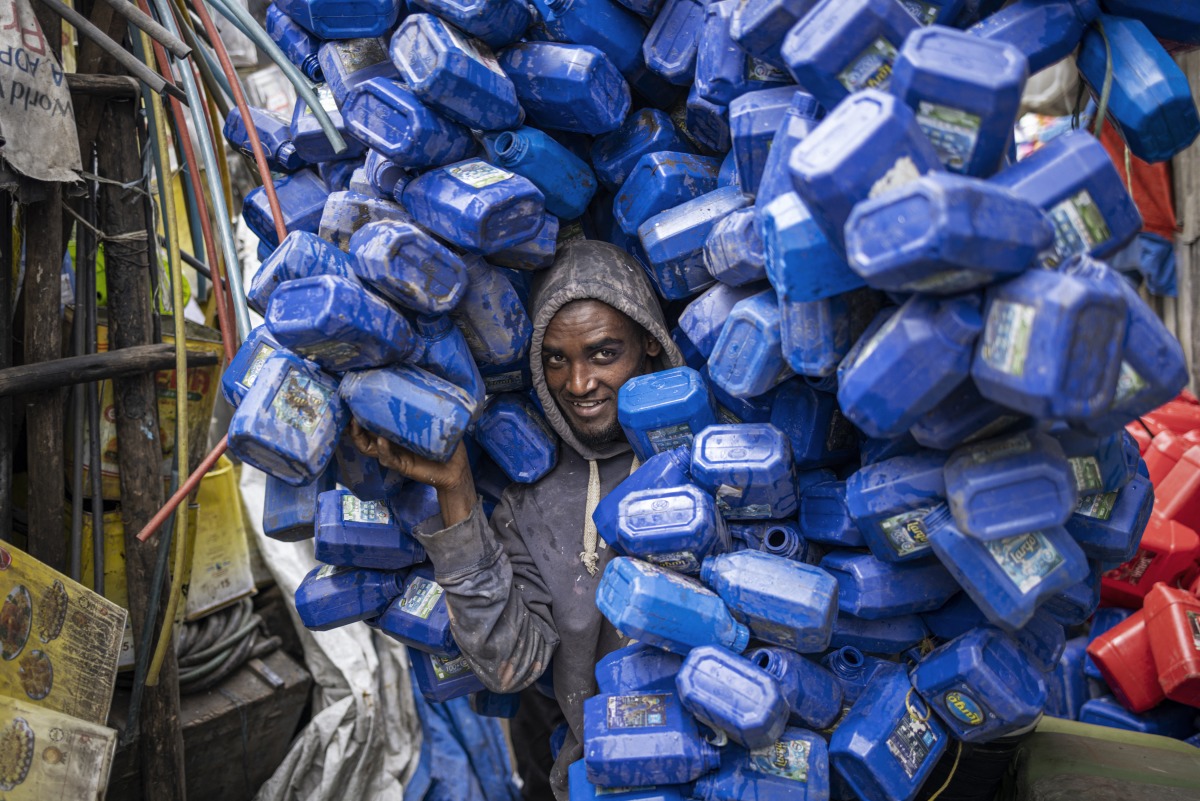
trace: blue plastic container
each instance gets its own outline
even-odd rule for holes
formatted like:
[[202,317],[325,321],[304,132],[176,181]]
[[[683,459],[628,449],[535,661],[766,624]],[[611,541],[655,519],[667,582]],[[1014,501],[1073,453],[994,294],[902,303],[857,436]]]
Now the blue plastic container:
[[759,205],[756,210],[761,228],[766,273],[783,306],[816,301],[836,296],[864,286],[863,279],[850,268],[840,251],[842,235],[839,230],[836,247],[822,230],[818,221],[810,209],[797,193],[789,191],[778,196],[764,207]]
[[399,0],[278,0],[275,4],[279,9],[310,32],[323,39],[349,39],[363,37],[380,36],[393,27],[404,4]]
[[412,534],[416,526],[441,513],[436,492],[432,486],[409,480],[391,497],[389,505],[394,516],[402,531],[407,534]]
[[802,529],[809,540],[820,544],[851,548],[866,547],[866,542],[848,510],[846,484],[842,481],[819,482],[806,488],[801,492],[799,517]]
[[[1033,666],[1042,673],[1053,670],[1063,653],[1066,644],[1064,628],[1055,618],[1044,609],[1038,609],[1024,626],[1011,634],[1014,641],[1021,647]],[[960,636],[970,630],[987,624],[986,616],[966,593],[961,593],[940,609],[923,616],[932,632],[942,640],[949,640]]]
[[410,222],[412,218],[400,204],[389,198],[382,198],[349,190],[345,191],[335,191],[328,197],[323,212],[318,232],[319,236],[345,252],[350,253],[350,242],[355,233],[367,224],[388,220]]
[[628,114],[630,103],[629,86],[612,61],[599,50],[590,46],[527,41],[506,49],[499,56],[500,66],[514,84],[519,102],[528,115],[527,121],[535,127],[578,132],[595,136],[617,129]]
[[694,83],[687,96],[684,108],[685,125],[680,126],[698,148],[706,152],[718,154],[728,152],[731,146],[731,134],[728,122],[728,106],[721,104],[716,104],[701,97]]
[[618,788],[599,788],[588,780],[585,761],[581,759],[570,765],[568,770],[570,801],[630,801],[685,801],[689,796],[687,790],[689,785],[656,785],[640,787]]
[[335,452],[335,465],[330,469],[339,484],[347,489],[362,501],[386,501],[403,486],[405,480],[403,475],[393,470],[383,467],[377,459],[364,455],[354,443],[350,431],[346,430],[343,434]]
[[921,446],[938,450],[950,450],[959,445],[1002,434],[1008,429],[1024,424],[1027,418],[1016,415],[1006,408],[983,397],[971,379],[967,378],[938,404],[919,418],[909,429],[911,435]]
[[359,151],[353,159],[348,159],[322,162],[316,165],[317,171],[328,191],[332,193],[346,192],[355,173],[362,162],[361,157],[363,152]]
[[911,675],[913,686],[954,735],[965,742],[985,742],[1011,734],[1033,724],[1041,714],[1046,702],[1046,686],[1039,672],[1013,640],[1000,630],[986,626],[971,631],[935,649],[918,664]]
[[794,86],[778,86],[744,93],[729,102],[729,122],[733,153],[737,163],[737,172],[742,190],[752,194],[756,192],[763,177],[773,140],[788,110],[792,105],[796,90]]
[[689,652],[676,677],[676,686],[680,702],[700,722],[714,730],[727,734],[731,741],[747,748],[759,748],[770,745],[782,734],[788,720],[790,711],[777,679],[750,660],[715,646],[702,646]]
[[689,367],[680,367],[633,378],[624,384],[618,394],[618,419],[635,453],[643,462],[658,453],[684,445],[690,446],[695,435],[705,428],[716,423],[709,391],[699,373]]
[[519,39],[532,22],[532,16],[525,4],[511,0],[413,0],[413,5],[439,17],[465,33],[481,40],[491,47],[502,47]]
[[839,614],[836,619],[830,645],[834,648],[852,647],[864,652],[894,654],[919,645],[930,634],[921,617],[916,615],[904,615],[875,620],[868,620],[845,614]]
[[793,725],[822,729],[832,724],[842,712],[842,688],[834,676],[815,662],[811,661],[788,649],[776,647],[761,647],[747,652],[746,659],[777,680],[783,698],[790,712],[790,720]]
[[609,544],[618,542],[617,533],[621,502],[631,493],[647,490],[681,486],[690,483],[690,464],[691,444],[690,440],[675,447],[660,451],[643,462],[639,468],[601,499],[592,516],[599,532]]
[[995,12],[968,30],[971,34],[990,40],[1011,44],[1024,53],[1028,60],[1030,74],[1035,74],[1063,59],[1075,49],[1087,28],[1099,15],[1098,0],[1018,0],[1003,9]]
[[[813,301],[788,301],[777,287],[777,295],[780,300],[781,330],[781,344],[786,361],[797,373],[817,379],[834,377],[838,365],[850,349],[855,339],[854,322],[856,318],[865,317],[867,309],[877,307],[869,293],[845,293]],[[791,274],[803,278],[798,270]]]
[[777,556],[809,564],[817,564],[821,555],[817,547],[810,544],[794,521],[785,520],[783,521],[767,521],[757,526],[747,527],[754,530],[754,537],[759,540],[758,550]]
[[828,645],[834,618],[837,612],[839,593],[835,581],[820,568],[758,551],[743,550],[706,559],[701,570],[701,579],[715,590],[738,619],[747,623],[755,639],[789,648],[800,653],[814,653],[825,649]]
[[550,266],[554,261],[560,233],[560,222],[558,218],[547,212],[543,217],[542,225],[531,239],[498,252],[489,255],[489,261],[496,266],[529,271],[537,270]]
[[855,646],[841,646],[822,657],[821,663],[839,685],[844,706],[853,706],[878,672],[889,670],[891,663],[885,660],[865,654]]
[[729,532],[710,495],[691,484],[636,490],[624,495],[619,504],[615,530],[599,531],[619,553],[638,558],[677,572],[694,576],[699,574],[701,561],[710,555],[728,550],[731,545]]
[[730,23],[740,4],[732,0],[718,0],[707,5],[695,66],[695,81],[699,95],[712,103],[728,105],[735,97],[774,85],[791,83],[790,75],[772,64],[755,58],[740,47],[731,36]]
[[796,90],[777,127],[765,160],[756,192],[755,208],[761,219],[763,210],[780,195],[794,192],[787,164],[792,149],[816,127],[823,113],[815,98],[803,91]]
[[[881,561],[869,554],[843,550],[829,552],[822,560],[819,566],[835,578],[838,585],[838,610],[870,621],[894,616],[931,611],[938,608],[960,589],[954,578],[941,564],[931,560],[898,563]],[[927,526],[932,523],[927,517]]]
[[301,71],[311,81],[319,84],[323,79],[318,58],[318,49],[321,43],[319,38],[314,36],[281,10],[274,2],[266,6],[265,15],[265,32],[280,48],[289,61]]
[[381,631],[412,649],[439,654],[451,654],[457,651],[450,628],[450,615],[443,588],[434,580],[434,569],[426,564],[414,568],[403,574],[403,591],[388,606],[374,623]]
[[[383,198],[367,179],[364,158],[364,166],[356,167],[351,174],[347,189],[349,193],[366,196],[375,199]],[[407,217],[407,212],[401,210]],[[375,151],[368,151],[369,154]]]
[[1035,417],[1084,420],[1107,413],[1116,389],[1127,322],[1128,308],[1120,292],[1111,285],[1047,270],[1032,270],[1006,283],[992,287],[987,294],[984,331],[979,340],[971,374],[981,393],[991,400]]
[[403,533],[393,518],[385,501],[373,500],[369,501],[361,500],[347,490],[335,490],[318,495],[314,555],[318,561],[337,566],[356,567],[383,570],[397,570],[417,564],[425,559],[424,548],[410,536]]
[[789,727],[776,742],[749,752],[736,746],[722,748],[720,769],[702,777],[695,783],[691,797],[703,801],[805,801],[829,798],[829,769],[827,748],[824,738],[803,729]]
[[710,379],[733,397],[746,398],[760,395],[794,375],[790,365],[783,357],[780,329],[779,303],[775,292],[769,288],[739,302],[732,309],[713,348],[708,364]]
[[290,121],[283,116],[255,107],[249,107],[250,118],[248,122],[242,116],[239,109],[234,107],[227,116],[222,131],[225,138],[231,145],[250,158],[254,158],[247,127],[253,126],[258,135],[270,169],[275,172],[293,172],[309,164],[297,152],[291,138]]
[[1094,435],[1059,425],[1051,429],[1050,433],[1059,443],[1070,464],[1079,495],[1084,496],[1116,491],[1123,487],[1136,475],[1139,457],[1127,450],[1126,438],[1128,434],[1125,430],[1102,436]]
[[521,392],[490,396],[475,424],[474,438],[513,481],[526,484],[536,482],[557,465],[558,451],[557,437],[530,401]]
[[514,171],[530,180],[544,194],[546,212],[564,220],[576,219],[586,211],[597,187],[595,176],[586,163],[545,133],[532,128],[522,127],[517,130],[503,132],[495,141],[495,161],[499,166]]
[[1154,491],[1149,479],[1137,475],[1123,488],[1117,491],[1081,497],[1077,508],[1065,526],[1088,558],[1115,563],[1123,563],[1133,558],[1152,511],[1154,503]]
[[712,392],[718,421],[727,424],[750,423],[770,423],[778,387],[758,396],[747,398],[736,398],[728,394],[718,385],[710,379],[707,364],[702,362],[701,374]]
[[757,216],[753,208],[742,208],[726,216],[713,227],[705,241],[704,254],[704,263],[708,273],[720,283],[739,287],[766,280],[764,251]]
[[778,67],[782,67],[784,63],[780,50],[787,32],[817,4],[817,0],[750,0],[736,6],[730,21],[730,36],[745,52]]
[[355,273],[374,290],[389,300],[407,309],[426,314],[440,314],[456,308],[468,290],[467,271],[462,258],[438,242],[414,223],[401,221],[382,221],[364,226],[352,237],[350,245]]
[[1106,571],[1105,564],[1097,560],[1087,560],[1088,569],[1083,579],[1069,586],[1047,599],[1043,607],[1044,611],[1065,627],[1082,625],[1091,617],[1098,607],[1101,599],[1101,576]]
[[923,522],[926,515],[943,501],[945,494],[945,483],[942,476],[945,455],[933,451],[907,456],[900,456],[865,466],[848,478],[846,483],[848,508],[871,551],[880,560],[897,562],[923,558],[930,555],[927,533]]
[[734,619],[719,596],[692,579],[648,563],[626,557],[616,557],[605,567],[595,600],[602,614],[621,632],[640,641],[682,654],[702,645],[719,645],[737,653],[744,651],[750,636],[749,629]]
[[397,186],[403,187],[410,178],[408,171],[376,150],[368,150],[365,159],[363,168],[365,177],[369,185],[378,196],[384,198],[394,198]]
[[295,593],[296,609],[301,621],[306,628],[316,631],[325,631],[379,615],[402,592],[403,576],[395,572],[325,565],[311,570],[300,583]]
[[1186,738],[1194,733],[1196,708],[1168,701],[1153,709],[1139,714],[1127,711],[1112,695],[1088,700],[1080,709],[1079,722],[1180,739]]
[[1054,668],[1043,676],[1047,691],[1045,714],[1055,717],[1071,720],[1077,720],[1082,707],[1089,699],[1088,684],[1082,669],[1088,642],[1088,637],[1078,637],[1067,641],[1062,655]]
[[414,362],[420,367],[444,379],[466,391],[474,398],[477,404],[482,405],[486,392],[486,385],[472,357],[465,338],[447,315],[432,316],[420,315],[414,320],[414,328],[424,343],[422,355]]
[[647,67],[672,83],[685,86],[693,81],[699,44],[704,25],[705,4],[696,0],[664,0],[643,42],[642,49]]
[[[301,231],[317,234],[325,202],[329,193],[320,177],[312,169],[303,169],[291,174],[277,177],[274,183],[284,220],[285,231],[290,232]],[[273,214],[262,187],[257,187],[247,194],[243,202],[242,215],[244,223],[263,242],[272,248],[277,248],[280,243],[275,227]]]
[[626,234],[636,235],[642,224],[659,214],[670,210],[685,202],[708,194],[718,188],[719,159],[673,151],[652,151],[641,156],[633,166],[614,199],[613,210],[615,220]]
[[327,470],[310,483],[299,486],[293,486],[268,474],[265,486],[262,521],[264,534],[270,538],[285,542],[295,542],[312,538],[315,532],[317,499],[320,493],[333,489],[335,484],[333,470]]
[[222,374],[221,381],[222,396],[229,405],[236,409],[257,378],[265,361],[281,347],[270,334],[264,324],[252,329]]
[[1157,0],[1104,0],[1104,8],[1109,13],[1140,20],[1158,37],[1174,43],[1200,44],[1200,8],[1185,0],[1164,3]]
[[776,519],[789,517],[797,512],[797,490],[794,464],[789,441],[779,429],[768,423],[746,423],[742,424],[718,424],[707,427],[694,437],[690,474],[697,485],[715,495],[717,507],[723,516],[730,519]]
[[785,434],[791,443],[793,459],[799,469],[806,470],[827,465],[842,464],[853,459],[857,450],[857,439],[853,428],[838,409],[835,396],[815,389],[806,382],[798,380],[789,380],[779,387],[770,421]]
[[[1099,141],[1086,132],[1070,131],[1053,139],[1042,148],[996,175],[992,181],[1043,210],[1055,225],[1057,258],[1061,263],[1078,254],[1087,253],[1098,258],[1107,258],[1128,245],[1142,228],[1142,219],[1126,188],[1124,179]],[[1046,7],[1063,4],[1051,1]]]
[[[679,318],[679,326],[689,341],[706,360],[710,357],[727,320],[738,303],[756,294],[760,289],[755,286],[733,287],[719,282],[688,304]],[[744,210],[733,214],[741,214]]]
[[624,183],[640,159],[648,153],[662,152],[689,153],[690,147],[678,131],[667,113],[655,108],[644,108],[631,113],[617,129],[596,139],[591,148],[591,160],[596,176],[603,185],[611,190],[616,190]]
[[231,418],[228,436],[230,453],[294,487],[310,483],[325,470],[331,460],[342,430],[349,421],[347,409],[338,397],[338,385],[331,377],[320,371],[312,364],[285,350],[279,350],[268,358],[260,370],[256,380]]
[[705,741],[698,731],[695,720],[685,711],[673,692],[651,694],[604,694],[591,697],[584,702],[584,758],[588,780],[602,787],[634,787],[655,784],[679,784],[689,782],[719,765],[720,751]]
[[468,129],[422,104],[415,94],[398,81],[390,78],[373,78],[362,83],[351,92],[342,108],[342,114],[347,130],[358,140],[385,156],[398,166],[409,168],[427,168],[461,160],[475,152],[477,146]]
[[345,141],[347,148],[340,153],[335,152],[332,144],[327,138],[316,117],[303,98],[297,100],[290,122],[290,134],[298,155],[310,164],[323,165],[327,163],[356,159],[362,156],[366,147],[356,136],[347,136],[349,130],[329,85],[322,83],[313,88],[320,105],[327,113],[332,124]]
[[680,655],[643,643],[635,643],[609,653],[596,662],[595,675],[599,692],[603,694],[622,694],[640,692],[670,692],[675,688],[675,676],[683,662]]
[[397,70],[390,60],[384,40],[378,36],[372,37],[334,40],[323,43],[318,50],[318,58],[325,81],[339,108],[343,105],[350,91],[366,80],[377,77],[399,78]]
[[506,76],[486,44],[466,39],[445,21],[430,14],[414,14],[405,18],[391,39],[390,52],[405,85],[425,104],[454,121],[474,129],[503,130],[519,126],[523,116],[514,85]]
[[881,669],[833,733],[829,747],[831,765],[860,798],[878,799],[882,801],[905,801],[914,797],[946,750],[951,737],[938,718],[930,716],[930,710],[917,700],[910,698],[912,686],[904,669],[897,665]]
[[951,22],[955,27],[964,29],[991,15],[1005,4],[1006,0],[966,0],[962,4],[962,8],[957,18]]
[[468,288],[461,301],[450,315],[463,334],[476,362],[481,365],[508,365],[524,357],[528,350],[532,333],[532,324],[514,287],[502,270],[493,267],[480,258],[467,256],[463,259],[467,269]]
[[475,399],[464,390],[415,366],[400,364],[385,368],[350,373],[344,377],[339,388],[339,394],[361,425],[372,433],[386,438],[424,457],[443,462],[448,460],[462,438],[476,408]]

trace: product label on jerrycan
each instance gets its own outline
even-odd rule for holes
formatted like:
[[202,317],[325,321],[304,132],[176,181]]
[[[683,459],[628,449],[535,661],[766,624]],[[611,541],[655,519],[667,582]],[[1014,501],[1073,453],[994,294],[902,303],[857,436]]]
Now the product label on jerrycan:
[[1016,377],[1023,377],[1032,336],[1033,323],[1036,316],[1036,309],[1030,305],[996,299],[989,309],[983,340],[981,355],[985,363],[997,370]]
[[700,569],[700,563],[691,551],[680,551],[658,554],[650,554],[644,557],[649,562],[669,570],[691,574],[698,574]]
[[328,388],[297,370],[291,368],[285,377],[271,404],[274,415],[277,420],[298,430],[307,435],[311,435],[320,423],[330,401],[330,394]]
[[900,557],[931,547],[928,541],[924,520],[930,511],[930,507],[922,507],[917,509],[906,511],[881,521],[880,525],[889,545]]
[[1100,464],[1094,456],[1085,457],[1077,457],[1069,459],[1076,487],[1079,492],[1085,494],[1097,493],[1103,486]]
[[946,693],[943,697],[944,706],[953,717],[971,727],[982,725],[986,719],[986,714],[982,706],[969,693],[959,690],[955,690]]
[[513,177],[512,173],[479,160],[475,160],[467,163],[447,168],[448,173],[463,184],[479,189],[501,182]]
[[1148,569],[1157,557],[1157,552],[1143,548],[1139,548],[1135,555],[1128,561],[1104,573],[1103,577],[1114,581],[1123,582],[1135,586],[1141,581]]
[[803,740],[777,741],[770,745],[752,750],[750,754],[750,766],[757,771],[777,776],[802,783],[807,781],[810,743]]
[[907,10],[909,14],[921,24],[926,26],[934,24],[941,9],[939,6],[920,0],[900,0],[901,5]]
[[1036,587],[1054,570],[1064,562],[1063,558],[1042,532],[1037,531],[986,542],[986,546],[995,561],[1022,593],[1027,593]]
[[837,75],[838,81],[851,93],[870,88],[885,90],[890,83],[894,63],[899,49],[882,37],[877,39],[866,48]]
[[1055,228],[1055,244],[1060,261],[1065,261],[1073,255],[1089,251],[1112,238],[1111,230],[1089,191],[1084,189],[1052,208],[1048,214]]
[[352,495],[345,495],[342,499],[342,521],[347,522],[353,522],[386,525],[390,522],[390,514],[387,505],[380,501],[363,501]]
[[1118,492],[1112,492],[1081,497],[1074,513],[1095,519],[1106,520],[1110,519],[1117,498]]
[[1114,399],[1114,405],[1121,404],[1129,400],[1148,386],[1148,382],[1126,361],[1122,361],[1119,373],[1116,391]]
[[400,602],[400,609],[407,614],[423,619],[428,619],[444,591],[439,584],[422,577],[418,576],[411,579]]
[[920,100],[917,111],[917,121],[919,126],[929,138],[938,154],[940,160],[950,169],[961,169],[971,160],[978,142],[982,121],[981,117],[952,107]]
[[693,434],[689,424],[685,423],[678,424],[648,431],[646,435],[655,454],[674,449],[682,445],[691,446],[693,439]]
[[1185,613],[1189,626],[1189,631],[1191,632],[1193,644],[1196,650],[1200,650],[1200,614],[1190,610]]
[[263,366],[267,360],[277,349],[267,342],[261,342],[256,349],[251,361],[241,379],[238,383],[248,390],[253,386]]
[[666,710],[668,694],[652,694],[650,695],[629,695],[613,696],[608,699],[606,720],[608,729],[656,727],[664,726],[668,724]]
[[441,655],[428,655],[435,675],[439,681],[445,681],[472,671],[464,656],[449,657]]
[[889,750],[910,779],[919,771],[938,740],[938,736],[929,725],[927,721],[918,720],[906,711],[886,741]]
[[340,40],[334,43],[338,58],[348,73],[353,73],[382,62],[387,61],[389,57],[380,39],[376,38],[362,38],[364,39]]

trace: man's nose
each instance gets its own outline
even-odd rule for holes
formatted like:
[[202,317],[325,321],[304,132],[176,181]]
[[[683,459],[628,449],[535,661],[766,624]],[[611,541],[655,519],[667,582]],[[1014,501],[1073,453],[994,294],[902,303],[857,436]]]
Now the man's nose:
[[567,389],[573,395],[580,397],[586,396],[595,388],[596,381],[589,364],[585,363],[572,365]]

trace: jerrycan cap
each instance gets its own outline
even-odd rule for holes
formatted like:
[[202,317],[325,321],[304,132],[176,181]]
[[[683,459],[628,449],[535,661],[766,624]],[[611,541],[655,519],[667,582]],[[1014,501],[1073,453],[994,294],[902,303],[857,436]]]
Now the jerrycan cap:
[[980,333],[983,327],[980,297],[974,293],[945,302],[938,313],[938,326],[946,337],[963,346],[970,344]]
[[819,120],[823,115],[822,109],[819,102],[814,96],[803,91],[797,90],[794,94],[791,103],[791,108],[795,110],[799,115],[814,120]]

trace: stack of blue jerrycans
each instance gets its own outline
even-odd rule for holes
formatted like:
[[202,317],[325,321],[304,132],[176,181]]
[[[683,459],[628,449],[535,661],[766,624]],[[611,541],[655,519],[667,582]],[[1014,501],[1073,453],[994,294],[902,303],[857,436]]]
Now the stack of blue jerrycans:
[[[451,636],[444,598],[413,531],[438,525],[436,495],[357,452],[349,422],[428,458],[445,460],[464,442],[487,511],[510,482],[535,482],[555,467],[558,446],[530,389],[530,280],[572,239],[604,240],[637,258],[660,296],[686,365],[636,378],[620,389],[618,419],[642,466],[596,508],[597,530],[618,555],[605,571],[596,604],[632,644],[597,664],[598,694],[585,704],[584,758],[570,768],[572,799],[917,799],[977,746],[1011,741],[1060,705],[1065,639],[1093,617],[1101,573],[1135,555],[1154,500],[1127,423],[1173,397],[1189,378],[1182,349],[1115,265],[1143,228],[1124,174],[1090,132],[1071,130],[1017,161],[1014,131],[1027,78],[1075,53],[1084,88],[1136,158],[1167,160],[1197,139],[1200,122],[1187,80],[1168,54],[1200,46],[1200,13],[1194,4],[1120,0],[534,0],[364,0],[350,4],[279,0],[266,9],[269,34],[316,87],[321,106],[348,146],[337,151],[303,100],[288,119],[259,110],[227,118],[224,135],[244,153],[255,128],[272,171],[286,235],[281,241],[263,189],[247,195],[241,220],[260,240],[248,304],[262,316],[223,378],[233,453],[269,474],[263,528],[281,540],[313,539],[320,563],[296,594],[304,623],[319,630],[363,619],[413,647],[415,673],[428,698],[449,698],[482,688]],[[481,707],[511,710],[511,699],[477,695]]]

